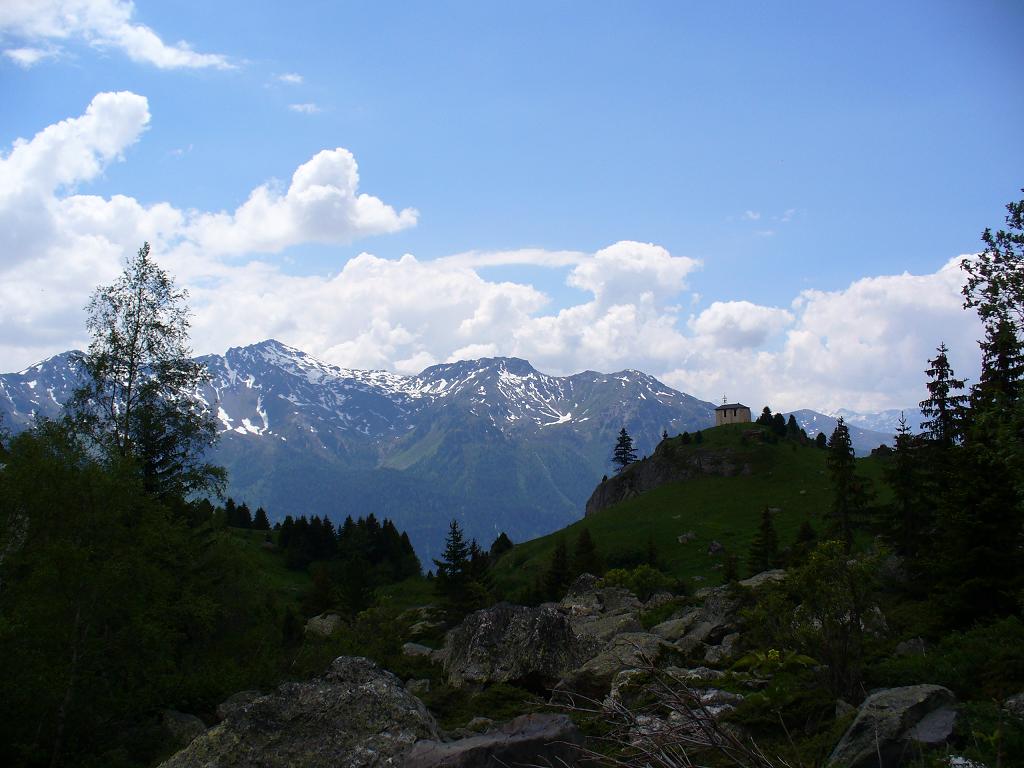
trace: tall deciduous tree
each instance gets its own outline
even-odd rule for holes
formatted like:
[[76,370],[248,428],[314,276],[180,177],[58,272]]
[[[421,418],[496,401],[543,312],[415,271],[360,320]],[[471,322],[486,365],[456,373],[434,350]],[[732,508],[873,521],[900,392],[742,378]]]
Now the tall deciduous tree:
[[1006,229],[993,232],[987,227],[981,237],[986,247],[977,257],[964,258],[961,262],[961,267],[967,275],[967,280],[962,290],[965,308],[976,308],[985,326],[992,326],[1005,319],[1011,319],[1019,329],[1024,327],[1024,200],[1007,204]]
[[205,369],[192,358],[187,338],[190,325],[186,291],[176,289],[170,276],[152,260],[148,242],[128,262],[122,275],[113,283],[96,289],[87,307],[87,326],[92,338],[87,352],[78,359],[85,381],[72,396],[69,412],[110,458],[128,459],[136,464],[147,491],[161,495],[184,495],[195,490],[219,488],[225,478],[222,470],[204,461],[204,453],[217,436],[210,412],[196,396],[197,387],[208,378]]

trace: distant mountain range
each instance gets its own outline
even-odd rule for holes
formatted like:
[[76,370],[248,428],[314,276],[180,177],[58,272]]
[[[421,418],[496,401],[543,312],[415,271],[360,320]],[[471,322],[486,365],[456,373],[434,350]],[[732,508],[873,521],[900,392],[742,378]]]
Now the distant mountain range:
[[[563,377],[545,375],[518,358],[489,358],[432,366],[413,377],[336,367],[274,340],[201,357],[213,379],[198,393],[215,415],[222,435],[212,459],[229,469],[229,495],[266,508],[273,519],[289,514],[324,514],[336,521],[369,514],[388,517],[409,534],[421,557],[437,556],[452,517],[486,547],[502,530],[518,541],[553,531],[582,516],[584,503],[603,474],[610,471],[609,459],[617,432],[625,425],[641,456],[652,451],[666,429],[671,435],[712,426],[714,405],[673,389],[635,369],[606,374],[590,371]],[[36,414],[56,416],[78,381],[70,352],[57,355],[20,372],[0,375],[0,409],[6,425],[14,431],[27,427]],[[851,434],[858,454],[891,440],[891,434],[857,426],[880,414],[850,414]],[[834,417],[806,410],[793,412],[810,436],[834,429]]]

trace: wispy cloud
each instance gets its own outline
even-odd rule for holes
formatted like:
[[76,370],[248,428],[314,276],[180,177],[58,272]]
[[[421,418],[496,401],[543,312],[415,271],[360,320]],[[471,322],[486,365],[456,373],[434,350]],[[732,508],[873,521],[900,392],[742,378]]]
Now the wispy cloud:
[[27,69],[46,59],[58,57],[60,49],[54,48],[20,47],[22,48],[5,49],[2,53],[17,65]]
[[26,44],[3,52],[21,66],[28,67],[59,52],[57,47],[39,47],[38,43],[79,38],[95,48],[117,48],[134,61],[147,63],[162,69],[187,68],[209,68],[230,69],[235,67],[225,55],[196,52],[184,41],[169,45],[150,27],[132,21],[135,9],[131,0],[5,0],[0,5],[0,31]]
[[758,221],[761,217],[761,213],[756,211],[746,210],[743,215],[742,219],[749,221]]
[[190,143],[185,147],[180,147],[172,149],[169,152],[170,155],[176,158],[180,158],[192,151],[194,145]]
[[298,85],[303,83],[304,79],[302,75],[295,73],[285,73],[276,76],[275,80],[279,82],[291,85]]
[[322,110],[316,103],[296,103],[289,105],[289,109],[295,112],[305,114],[316,114],[321,112]]

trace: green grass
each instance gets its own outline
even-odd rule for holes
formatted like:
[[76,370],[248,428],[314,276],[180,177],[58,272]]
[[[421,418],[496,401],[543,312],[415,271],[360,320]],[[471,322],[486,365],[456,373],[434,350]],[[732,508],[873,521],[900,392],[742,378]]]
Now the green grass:
[[[264,546],[266,531],[227,528],[226,531],[232,542],[236,543],[243,557],[256,567],[266,580],[267,586],[287,602],[298,603],[301,597],[311,586],[312,582],[309,572],[305,569],[296,571],[287,568],[281,555],[274,551],[268,551]],[[271,538],[276,537],[276,533],[271,531]]]
[[[672,460],[685,460],[695,455],[728,452],[736,465],[750,464],[751,474],[728,477],[702,476],[687,481],[665,485],[592,515],[558,532],[516,546],[496,564],[493,573],[496,584],[509,596],[531,585],[549,563],[557,538],[565,536],[571,554],[580,532],[587,527],[608,566],[643,561],[650,539],[656,546],[660,566],[671,575],[694,582],[697,587],[722,582],[722,569],[713,567],[723,562],[723,557],[707,555],[708,544],[715,539],[740,557],[740,575],[746,575],[745,560],[765,507],[780,508],[773,520],[782,548],[792,543],[802,522],[806,520],[819,532],[823,529],[831,492],[825,461],[827,451],[782,440],[773,444],[747,440],[743,436],[753,425],[729,425],[703,431],[704,443],[684,445],[679,437],[663,442],[657,453]],[[858,459],[858,472],[869,479],[881,490],[879,460]],[[692,530],[697,537],[687,544],[678,544],[678,536]]]

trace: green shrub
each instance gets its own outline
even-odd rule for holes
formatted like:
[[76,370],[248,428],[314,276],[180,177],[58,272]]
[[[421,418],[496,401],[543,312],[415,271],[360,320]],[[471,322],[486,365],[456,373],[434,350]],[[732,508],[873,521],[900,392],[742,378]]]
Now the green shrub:
[[874,685],[897,686],[925,683],[944,685],[963,699],[1000,699],[1024,689],[1024,625],[1018,617],[1010,617],[963,632],[953,632],[942,639],[936,647],[924,654],[890,658],[875,666],[870,678]]

